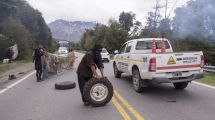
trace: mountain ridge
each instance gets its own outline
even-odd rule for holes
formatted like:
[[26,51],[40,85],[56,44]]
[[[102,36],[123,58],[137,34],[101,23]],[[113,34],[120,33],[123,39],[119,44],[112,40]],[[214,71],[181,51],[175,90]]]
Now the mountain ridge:
[[94,29],[95,25],[96,27],[96,22],[86,21],[69,21],[61,19],[58,19],[48,24],[49,27],[51,31],[53,38],[58,39],[71,41],[75,42],[79,42],[81,38],[81,37],[87,28],[88,29]]

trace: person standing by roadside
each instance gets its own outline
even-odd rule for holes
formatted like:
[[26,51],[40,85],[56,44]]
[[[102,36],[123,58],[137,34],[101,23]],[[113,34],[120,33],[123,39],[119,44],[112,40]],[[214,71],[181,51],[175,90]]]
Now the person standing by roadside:
[[49,64],[50,58],[47,51],[44,51],[44,55],[40,58],[42,58],[42,76],[43,80],[47,79],[48,78],[48,74]]
[[42,63],[41,58],[43,55],[44,50],[43,52],[43,46],[42,45],[38,45],[38,48],[34,49],[33,56],[33,61],[35,64],[36,75],[37,81],[38,82],[42,81],[42,76],[41,78],[42,72]]
[[[90,50],[92,51],[87,52],[82,59],[78,67],[77,74],[78,78],[78,82],[80,90],[82,97],[82,99],[84,103],[84,105],[88,106],[89,105],[89,101],[83,96],[83,90],[85,85],[87,81],[94,77],[98,80],[102,79],[104,66],[102,62],[101,54],[100,54],[102,50],[102,45],[97,44]],[[97,73],[96,68],[99,68],[102,76],[101,76]]]
[[68,56],[69,60],[69,69],[72,69],[74,64],[74,62],[76,58],[74,51],[71,47],[69,50]]

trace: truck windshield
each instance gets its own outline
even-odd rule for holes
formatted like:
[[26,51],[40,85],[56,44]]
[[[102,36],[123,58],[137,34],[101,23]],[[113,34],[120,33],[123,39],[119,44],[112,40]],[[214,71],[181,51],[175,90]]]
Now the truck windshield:
[[[141,50],[152,49],[152,41],[138,41],[137,45],[136,46],[136,50]],[[162,41],[156,41],[156,49],[161,49],[161,45]],[[166,49],[169,49],[170,47],[168,42],[166,41],[165,40],[165,45]]]

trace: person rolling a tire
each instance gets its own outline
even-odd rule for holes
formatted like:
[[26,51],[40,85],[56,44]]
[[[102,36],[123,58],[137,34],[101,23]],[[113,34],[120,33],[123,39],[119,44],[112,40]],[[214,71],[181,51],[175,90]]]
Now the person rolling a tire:
[[[84,87],[87,81],[88,81],[95,76],[96,80],[100,80],[102,79],[104,66],[102,62],[102,58],[100,53],[101,53],[103,46],[99,44],[95,44],[93,48],[85,54],[80,63],[77,70],[78,82],[80,90],[81,96],[82,96],[82,100],[86,106],[90,105],[89,100],[84,97],[83,92]],[[101,73],[101,75],[98,74],[96,70],[98,68],[99,68]]]

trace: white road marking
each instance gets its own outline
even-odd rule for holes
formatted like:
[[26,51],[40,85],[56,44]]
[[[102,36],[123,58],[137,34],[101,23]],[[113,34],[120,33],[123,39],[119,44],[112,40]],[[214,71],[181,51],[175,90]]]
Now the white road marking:
[[213,86],[202,83],[198,82],[193,82],[193,83],[206,87],[213,89],[215,89],[215,87]]
[[10,89],[16,85],[20,83],[35,73],[37,71],[34,71],[32,72],[21,79],[14,83],[1,90],[0,93],[1,94],[5,92]]

